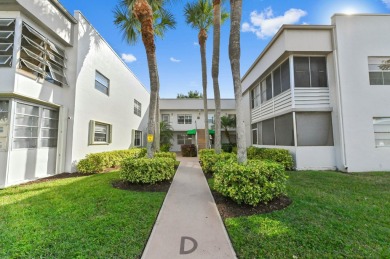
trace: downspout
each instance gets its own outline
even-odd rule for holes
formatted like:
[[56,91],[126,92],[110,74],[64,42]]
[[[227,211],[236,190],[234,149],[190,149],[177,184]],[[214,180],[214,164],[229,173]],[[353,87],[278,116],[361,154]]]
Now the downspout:
[[339,66],[339,61],[338,48],[336,30],[336,26],[334,26],[333,30],[332,28],[333,36],[334,54],[335,56],[334,61],[336,81],[336,87],[338,95],[337,102],[337,103],[339,107],[340,129],[340,139],[341,143],[342,153],[343,166],[345,171],[348,171],[348,167],[347,160],[345,142],[345,135],[344,118],[343,114],[342,95],[340,78],[339,73],[340,75]]

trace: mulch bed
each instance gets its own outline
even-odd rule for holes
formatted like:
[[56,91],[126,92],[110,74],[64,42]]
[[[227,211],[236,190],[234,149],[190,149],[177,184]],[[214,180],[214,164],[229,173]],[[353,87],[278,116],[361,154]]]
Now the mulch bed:
[[134,191],[143,192],[167,192],[169,189],[172,182],[172,180],[168,181],[165,181],[154,184],[139,184],[127,182],[119,180],[112,182],[113,187],[118,189]]
[[[220,214],[223,219],[234,217],[247,216],[252,216],[250,215],[269,213],[274,211],[281,210],[289,206],[292,202],[292,200],[285,196],[280,197],[275,199],[271,201],[266,204],[260,204],[254,207],[249,205],[242,204],[240,205],[235,202],[231,199],[222,195],[214,190],[211,190],[213,196]],[[208,180],[213,177],[211,173],[206,173],[205,175]]]

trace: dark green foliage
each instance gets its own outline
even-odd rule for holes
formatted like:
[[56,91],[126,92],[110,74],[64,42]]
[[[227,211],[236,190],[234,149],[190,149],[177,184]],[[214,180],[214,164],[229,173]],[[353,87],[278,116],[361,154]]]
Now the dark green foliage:
[[231,159],[232,160],[220,160],[214,167],[214,189],[225,196],[230,198],[239,204],[243,203],[254,206],[262,202],[266,203],[286,193],[286,182],[287,178],[283,166],[277,163],[268,161],[249,160],[246,164],[238,164],[235,160]]
[[166,143],[164,144],[160,144],[160,151],[163,152],[169,152],[172,145],[170,143]]
[[197,155],[197,150],[195,145],[193,144],[189,144],[191,145],[181,145],[181,152],[183,157],[196,157]]
[[85,159],[82,159],[78,162],[77,167],[78,172],[85,173],[96,173],[103,172],[105,169],[114,167],[119,166],[124,159],[129,158],[138,158],[146,156],[146,149],[142,148],[134,148],[127,150],[122,150],[106,152],[98,153],[88,154]]
[[235,155],[230,153],[225,153],[217,154],[216,155],[215,150],[210,150],[206,152],[201,152],[199,155],[199,159],[204,173],[213,173],[215,164],[219,161],[235,160],[236,156]]
[[172,179],[175,173],[174,167],[176,162],[172,158],[162,157],[155,157],[151,159],[150,158],[130,159],[125,159],[122,163],[120,174],[120,179],[133,183],[154,184],[161,181],[168,180]]
[[221,147],[224,152],[232,153],[233,149],[234,146],[235,148],[235,145],[234,144],[226,143],[222,143],[222,146]]
[[249,147],[247,150],[247,158],[249,159],[264,160],[268,160],[280,163],[284,166],[285,170],[293,170],[294,166],[294,161],[291,154],[290,154],[288,150],[284,149],[274,148],[265,148]]
[[165,121],[161,121],[160,124],[160,151],[167,152],[169,152],[170,148],[172,145],[171,141],[173,140],[173,129],[170,123]]

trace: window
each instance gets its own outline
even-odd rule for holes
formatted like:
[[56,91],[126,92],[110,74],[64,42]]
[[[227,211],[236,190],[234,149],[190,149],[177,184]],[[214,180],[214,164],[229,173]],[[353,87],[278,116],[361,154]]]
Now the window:
[[140,117],[141,117],[142,109],[142,104],[135,99],[134,100],[134,114]]
[[294,57],[294,71],[295,87],[327,87],[326,57]]
[[270,74],[266,79],[265,82],[266,80],[266,100],[268,100],[272,99],[273,94],[272,91],[272,78]]
[[257,145],[258,143],[258,124],[256,123],[254,124],[252,124],[252,143],[253,145]]
[[185,115],[178,115],[178,122],[176,123],[181,124],[192,124],[192,115],[188,114],[183,114]]
[[263,121],[262,122],[262,144],[265,145],[275,145],[275,133],[274,118],[273,118]]
[[142,131],[135,130],[134,135],[134,146],[137,147],[141,147],[142,145]]
[[18,102],[16,105],[14,122],[13,137],[13,148],[17,149],[24,148],[53,147],[57,147],[58,129],[58,111],[43,107]]
[[293,113],[289,113],[275,118],[275,127],[276,145],[281,146],[294,146],[294,136],[293,117]]
[[105,123],[95,121],[91,121],[90,124],[90,144],[108,144],[112,142],[112,125]]
[[323,112],[300,112],[296,114],[297,136],[297,146],[333,146],[333,133],[332,124],[331,113]]
[[32,74],[39,78],[43,78],[47,81],[60,86],[68,85],[65,73],[66,63],[65,51],[60,48],[31,27],[25,23],[23,23],[22,30],[22,36],[20,58],[20,69]]
[[162,117],[162,121],[169,123],[170,121],[170,115],[168,114],[163,114],[161,115]]
[[8,123],[9,113],[9,101],[5,100],[0,100],[0,150],[6,150],[7,148],[8,126],[10,124]]
[[10,67],[12,66],[12,62],[14,43],[15,19],[0,19],[0,67]]
[[101,92],[107,95],[109,95],[109,79],[107,78],[103,75],[97,71],[95,73],[95,89],[96,89]]
[[180,145],[188,144],[192,144],[192,138],[186,134],[178,134],[177,137],[177,144]]
[[40,132],[40,143],[41,147],[55,147],[57,146],[58,124],[58,120],[59,116],[58,111],[56,111],[48,109],[43,108],[42,113],[41,125]]
[[386,117],[388,118],[374,118],[373,121],[374,128],[375,142],[376,147],[390,147],[390,117]]
[[210,124],[214,124],[214,114],[208,114],[208,123]]
[[369,57],[368,60],[370,85],[390,85],[390,57]]

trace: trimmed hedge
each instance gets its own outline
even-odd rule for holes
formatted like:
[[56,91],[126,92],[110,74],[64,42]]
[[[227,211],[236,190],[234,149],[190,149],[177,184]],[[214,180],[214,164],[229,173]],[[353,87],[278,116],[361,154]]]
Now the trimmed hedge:
[[206,152],[202,152],[199,156],[199,158],[203,172],[206,173],[213,173],[215,164],[219,161],[224,161],[233,159],[233,161],[236,157],[236,155],[231,153],[226,153],[216,154],[214,150],[212,150],[213,152],[210,151]]
[[268,160],[280,163],[284,166],[285,170],[293,170],[294,166],[294,162],[292,156],[289,152],[289,151],[285,149],[275,148],[265,148],[249,147],[247,150],[247,158],[251,160]]
[[196,157],[197,155],[197,149],[195,145],[193,144],[184,144],[186,145],[181,145],[181,153],[183,157]]
[[77,167],[78,172],[85,173],[96,173],[103,172],[105,169],[114,167],[119,166],[124,159],[129,158],[133,158],[131,159],[143,157],[146,155],[146,148],[133,148],[133,149],[113,151],[107,152],[88,154],[86,158],[82,159],[78,162]]
[[176,160],[176,153],[170,152],[156,152],[154,155],[154,157],[158,157],[171,158],[175,160]]
[[285,173],[283,166],[275,162],[267,161],[250,160],[244,164],[239,164],[234,160],[216,162],[214,169],[214,186],[215,190],[225,196],[230,198],[239,204],[244,203],[250,205],[255,206],[262,202],[266,203],[286,193],[286,184],[287,176]]
[[175,173],[174,166],[175,162],[172,158],[164,157],[153,157],[155,158],[125,159],[122,163],[122,168],[120,172],[120,179],[133,183],[137,183],[152,184],[166,180],[172,179]]

